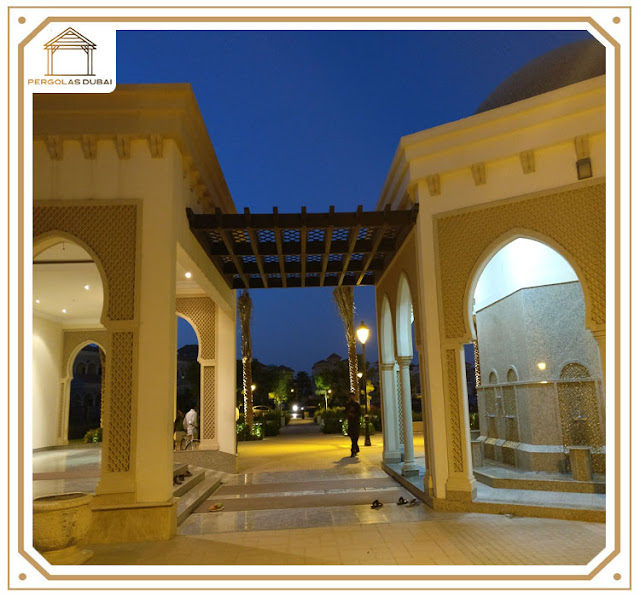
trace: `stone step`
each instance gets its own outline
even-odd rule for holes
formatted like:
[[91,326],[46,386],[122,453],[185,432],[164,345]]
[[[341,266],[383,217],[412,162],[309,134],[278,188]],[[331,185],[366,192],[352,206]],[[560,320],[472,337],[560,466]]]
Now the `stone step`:
[[189,470],[189,466],[188,464],[178,463],[174,463],[173,468],[173,473],[174,477],[178,475],[184,475],[187,470]]
[[572,479],[568,476],[564,479],[545,478],[541,476],[537,478],[528,478],[523,475],[518,477],[514,476],[509,477],[493,474],[489,471],[474,469],[474,475],[477,481],[494,488],[503,489],[547,491],[552,492],[585,493],[606,494],[606,484],[603,480],[595,479],[591,481],[577,481]]
[[224,511],[229,512],[310,508],[323,508],[341,506],[356,506],[371,505],[376,499],[384,504],[388,504],[394,507],[396,503],[401,496],[408,500],[414,498],[411,494],[397,485],[390,487],[366,488],[368,489],[354,488],[341,490],[319,491],[292,491],[276,494],[248,495],[240,497],[236,494],[217,493],[214,500],[205,500],[195,511],[201,513],[206,513],[213,502],[220,502],[224,504]]
[[[203,473],[204,478],[197,483],[180,496],[177,506],[177,525],[180,526],[189,516],[194,511],[222,485],[222,475],[216,471],[205,469],[200,469]],[[199,471],[195,471],[193,476],[200,475]],[[192,467],[191,471],[198,467]]]
[[174,497],[181,497],[205,479],[205,470],[198,467],[190,467],[191,477],[185,476],[182,484],[174,484],[173,493]]

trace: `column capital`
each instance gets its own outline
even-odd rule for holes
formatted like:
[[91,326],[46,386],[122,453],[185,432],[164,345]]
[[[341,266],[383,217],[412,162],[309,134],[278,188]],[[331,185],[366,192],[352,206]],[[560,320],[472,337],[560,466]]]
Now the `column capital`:
[[399,366],[402,367],[406,367],[410,366],[413,357],[407,356],[403,356],[401,357],[397,357],[396,360]]
[[393,371],[395,368],[395,363],[381,363],[380,366],[381,370],[384,371]]

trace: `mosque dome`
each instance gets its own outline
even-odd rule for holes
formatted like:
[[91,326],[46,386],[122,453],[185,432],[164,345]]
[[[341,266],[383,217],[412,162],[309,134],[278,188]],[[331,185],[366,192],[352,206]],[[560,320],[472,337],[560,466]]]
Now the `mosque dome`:
[[605,47],[593,38],[570,43],[555,49],[538,57],[526,64],[499,84],[477,109],[476,114],[490,110],[605,74]]

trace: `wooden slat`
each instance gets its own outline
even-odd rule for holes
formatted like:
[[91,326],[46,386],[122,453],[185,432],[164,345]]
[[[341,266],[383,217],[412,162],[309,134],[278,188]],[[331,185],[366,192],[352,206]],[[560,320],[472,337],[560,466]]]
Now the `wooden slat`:
[[256,260],[257,268],[262,280],[264,288],[268,288],[268,278],[264,270],[263,263],[263,258],[260,253],[258,239],[255,230],[252,226],[251,216],[249,208],[245,208],[244,212],[246,223],[246,228],[254,255]]
[[360,219],[362,212],[362,207],[360,204],[355,215],[355,223],[352,222],[350,229],[347,250],[343,256],[343,267],[337,285],[341,286],[345,278],[357,240],[360,229],[361,228]]
[[[384,225],[376,229],[374,235],[371,249],[364,261],[363,269],[357,281],[356,285],[360,285],[373,260],[383,238],[386,230],[388,226]],[[387,216],[390,211],[390,207],[388,204],[385,208],[383,213]]]
[[307,233],[308,227],[305,225],[306,221],[306,207],[303,206],[301,212],[302,210],[302,224],[300,230],[300,261],[301,283],[301,287],[305,287],[306,271],[307,247]]
[[283,253],[283,247],[282,230],[278,226],[279,216],[277,207],[274,207],[273,210],[274,225],[273,227],[279,260],[280,268],[280,273],[282,281],[282,287],[285,288],[287,287],[287,283],[285,269],[285,257]]
[[[327,269],[328,262],[331,252],[332,239],[334,227],[335,226],[331,225],[324,229],[325,238],[324,239],[324,244],[322,260],[320,280],[320,286],[324,286]],[[330,206],[330,217],[334,215],[334,206]]]

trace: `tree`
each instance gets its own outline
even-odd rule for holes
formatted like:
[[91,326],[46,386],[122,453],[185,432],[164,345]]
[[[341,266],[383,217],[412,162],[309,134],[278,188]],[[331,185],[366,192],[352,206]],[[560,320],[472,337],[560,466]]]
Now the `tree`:
[[283,368],[279,368],[274,387],[272,393],[270,393],[270,398],[273,394],[273,398],[277,405],[279,410],[281,409],[281,405],[286,402],[289,398],[293,377],[293,371]]
[[313,385],[310,375],[305,371],[300,371],[295,374],[294,383],[293,381],[296,390],[296,394],[301,398],[305,398],[313,394]]
[[356,346],[356,336],[354,322],[354,311],[355,313],[353,287],[345,287],[341,286],[334,289],[333,294],[336,303],[345,328],[345,334],[347,342],[348,352],[349,378],[349,385],[350,391],[358,395],[358,377],[357,379],[358,368]]
[[252,376],[251,374],[252,354],[252,348],[250,328],[250,323],[252,304],[248,291],[245,289],[238,300],[238,307],[240,315],[241,325],[241,343],[242,349],[243,383],[244,409],[245,421],[251,430],[253,424]]

